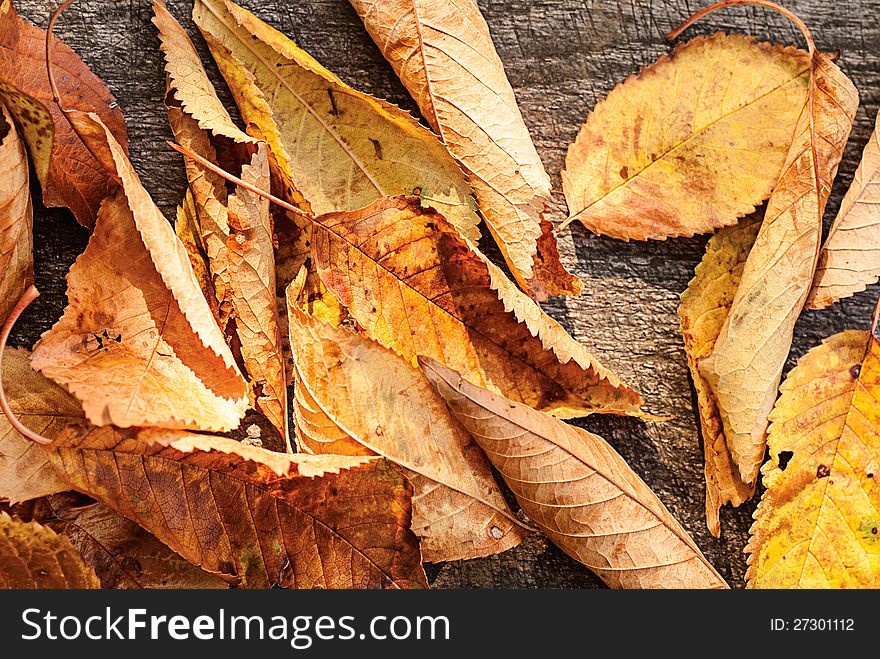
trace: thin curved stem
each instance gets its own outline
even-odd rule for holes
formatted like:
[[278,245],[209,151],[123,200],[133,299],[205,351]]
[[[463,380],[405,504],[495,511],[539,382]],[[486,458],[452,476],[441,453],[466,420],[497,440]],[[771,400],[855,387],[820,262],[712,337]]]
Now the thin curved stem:
[[[16,321],[23,311],[41,294],[32,284],[23,294],[4,323],[0,335],[0,374],[2,374],[2,363],[8,338]],[[16,417],[7,400],[2,382],[2,377],[0,377],[0,408],[13,428],[26,438],[42,445],[49,445],[53,441],[46,438],[23,425],[21,421]]]
[[812,35],[804,22],[795,14],[783,6],[769,0],[721,0],[697,12],[668,34],[668,39],[672,40],[676,38],[685,30],[698,20],[716,10],[736,5],[750,5],[763,7],[781,14],[790,20],[801,32],[806,40],[809,52],[811,56],[817,51]]
[[168,140],[166,142],[171,148],[221,177],[247,190],[272,202],[301,217],[313,220],[314,216],[279,198],[264,190],[237,177],[188,148]]
[[54,25],[60,16],[69,6],[73,4],[76,0],[65,0],[53,13],[49,19],[46,31],[45,48],[46,64],[48,77],[54,100],[64,114],[66,115],[68,111],[64,106],[62,102],[60,93],[58,89],[54,75],[52,63],[52,41]]

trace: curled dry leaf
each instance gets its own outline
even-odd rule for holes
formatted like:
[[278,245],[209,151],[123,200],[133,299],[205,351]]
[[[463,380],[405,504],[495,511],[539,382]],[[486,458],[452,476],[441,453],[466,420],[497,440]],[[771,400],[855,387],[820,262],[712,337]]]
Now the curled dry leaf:
[[226,438],[155,429],[124,432],[109,428],[70,428],[50,447],[53,466],[77,490],[102,502],[142,526],[189,561],[242,587],[341,588],[405,588],[426,586],[417,539],[409,529],[411,514],[411,488],[403,476],[384,460],[366,457],[287,455],[239,443]]
[[269,144],[274,170],[284,186],[284,196],[305,209],[320,213],[359,209],[380,198],[395,195],[417,195],[444,214],[467,238],[476,241],[479,237],[472,193],[463,173],[437,138],[407,113],[390,104],[352,89],[282,34],[229,0],[196,0],[192,18],[200,28],[250,130]]
[[808,53],[794,48],[758,43],[747,37],[719,33],[709,37],[699,37],[677,47],[670,57],[665,56],[613,90],[592,112],[568,152],[562,178],[570,215],[594,232],[616,238],[640,240],[692,235],[733,224],[767,198],[780,176],[807,93],[810,63]]
[[4,512],[0,512],[0,589],[78,589],[99,588],[100,584],[93,570],[85,564],[66,538],[60,537],[53,531],[35,522],[26,523],[12,518]]
[[5,319],[26,288],[33,283],[32,233],[33,213],[29,189],[29,166],[24,144],[6,107],[0,102],[0,319]]
[[[11,0],[0,0],[0,97],[20,126],[43,190],[43,203],[47,206],[64,206],[69,208],[82,225],[93,227],[101,201],[113,188],[112,178],[96,160],[78,136],[54,100],[46,72],[46,33],[17,15]],[[122,113],[106,86],[69,47],[52,36],[52,66],[65,73],[57,79],[62,102],[66,107],[96,113],[125,150],[127,146],[127,133]]]
[[878,122],[863,152],[862,159],[856,171],[851,185],[845,196],[820,253],[814,281],[806,305],[810,309],[820,309],[863,290],[880,277],[880,191],[880,113]]
[[791,346],[794,327],[811,287],[819,251],[824,210],[858,104],[858,94],[852,83],[830,59],[820,53],[814,53],[810,93],[803,111],[780,179],[769,200],[762,225],[744,267],[738,288],[713,350],[699,365],[702,376],[708,381],[719,408],[729,449],[744,483],[754,483],[764,456],[768,415],[775,401],[783,367]]
[[437,211],[422,208],[416,198],[383,199],[360,211],[324,215],[315,218],[312,241],[313,264],[325,285],[371,338],[412,362],[421,354],[436,358],[482,386],[561,417],[583,416],[593,412],[640,415],[641,397],[601,365],[588,351],[473,249]]
[[526,514],[565,552],[591,569],[610,586],[618,588],[723,588],[727,585],[701,553],[697,546],[645,483],[626,464],[624,460],[600,437],[476,386],[434,360],[420,357],[423,372],[460,422],[466,427],[507,482]]
[[71,118],[121,184],[102,204],[99,220],[88,246],[68,273],[68,305],[62,318],[40,339],[31,358],[35,368],[60,384],[80,400],[88,419],[97,425],[138,426],[144,425],[225,430],[236,427],[247,405],[246,386],[194,276],[186,251],[140,182],[120,146],[95,115],[71,112]]
[[781,386],[782,393],[772,413],[768,441],[771,457],[762,470],[766,490],[757,511],[746,551],[750,553],[747,580],[751,588],[877,588],[880,584],[880,390],[880,341],[869,332],[850,330],[832,336],[803,356]]
[[[254,387],[255,405],[271,422],[289,449],[286,380],[276,298],[274,250],[268,201],[243,188],[237,188],[235,193],[227,195],[225,180],[188,158],[186,164],[195,211],[194,216],[217,298],[221,324],[230,317],[235,323],[225,331],[237,337],[245,370]],[[235,160],[236,143],[246,148],[238,149],[245,160],[240,173],[244,181],[268,192],[270,185],[266,147],[238,129],[220,102],[192,43],[180,25],[159,0],[153,0],[154,17],[166,63],[169,96],[176,101],[168,106],[169,118],[177,140],[212,161],[222,153],[227,160]],[[204,263],[198,249],[196,254],[190,251],[191,260]]]
[[492,475],[487,459],[464,428],[454,419],[419,370],[373,340],[310,316],[300,309],[295,290],[302,277],[288,289],[288,318],[297,379],[295,413],[300,448],[315,454],[380,455],[401,466],[413,486],[413,531],[420,537],[423,559],[430,562],[468,559],[495,554],[520,544],[522,536]]
[[94,570],[103,588],[142,589],[184,588],[189,589],[223,589],[229,587],[225,581],[198,568],[173,551],[148,532],[108,507],[73,492],[39,499],[28,506],[16,506],[14,512],[24,518],[24,509],[29,508],[27,521],[37,521],[67,539],[82,558],[83,562]]
[[681,296],[679,313],[686,354],[697,397],[698,411],[704,447],[706,488],[706,516],[708,529],[716,537],[720,536],[719,508],[729,502],[735,507],[752,497],[756,485],[742,482],[737,466],[733,462],[728,448],[718,407],[711,390],[698,368],[699,360],[711,353],[723,323],[727,316],[741,277],[744,265],[761,225],[760,217],[754,216],[745,219],[735,226],[721,229],[708,241],[705,254],[685,292]]
[[536,151],[484,19],[475,0],[448,3],[437,0],[349,0],[378,46],[418,105],[425,118],[467,174],[484,219],[519,285],[536,297],[563,294],[580,294],[582,287],[578,279],[567,273],[559,260],[555,238],[544,214],[551,203],[551,182]]
[[[77,401],[59,386],[34,371],[31,367],[27,350],[6,348],[3,354],[3,373],[2,384],[13,412],[26,426],[41,435],[50,439],[55,439],[68,424],[80,421],[85,417]],[[20,435],[9,423],[5,416],[0,415],[0,501],[8,501],[12,504],[68,490],[66,482],[58,476],[50,463],[46,448]]]

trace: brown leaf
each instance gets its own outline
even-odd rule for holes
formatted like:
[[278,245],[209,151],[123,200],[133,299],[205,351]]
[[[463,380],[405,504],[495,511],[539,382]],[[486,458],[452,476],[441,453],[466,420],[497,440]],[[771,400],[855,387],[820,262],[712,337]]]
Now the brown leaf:
[[5,319],[28,286],[33,283],[32,232],[33,213],[29,189],[29,166],[23,142],[7,109],[0,100],[0,319]]
[[302,283],[303,276],[288,289],[288,317],[297,378],[295,415],[300,448],[316,454],[380,455],[399,465],[414,487],[412,530],[421,538],[423,559],[432,562],[467,559],[499,553],[520,543],[522,536],[491,473],[487,460],[465,429],[451,415],[417,369],[369,338],[332,326],[303,312],[298,306],[295,289]]
[[[31,369],[28,352],[23,349],[5,348],[3,355],[3,387],[13,412],[28,427],[44,437],[55,439],[68,424],[80,421],[85,417],[77,401],[57,385]],[[0,500],[16,503],[68,490],[66,482],[56,474],[45,448],[21,436],[8,422],[5,416],[0,415]]]
[[[239,187],[234,194],[226,195],[225,180],[187,158],[187,173],[196,209],[196,217],[222,315],[220,320],[230,315],[234,323],[231,332],[238,338],[243,365],[254,389],[255,407],[270,420],[289,449],[286,384],[276,299],[274,248],[268,201],[245,189]],[[161,0],[153,0],[154,22],[158,28],[168,76],[168,92],[177,102],[168,106],[169,117],[177,140],[212,161],[222,153],[228,161],[246,156],[241,172],[244,181],[268,192],[270,185],[266,146],[237,129],[217,96],[192,43],[180,25],[167,10]],[[235,142],[248,147],[235,154]]]
[[615,88],[588,117],[567,154],[562,180],[570,214],[593,232],[627,240],[663,239],[672,236],[687,236],[734,224],[769,196],[780,175],[807,92],[809,76],[809,56],[803,50],[755,42],[753,38],[718,33],[709,37],[698,37],[674,50]]
[[[67,206],[84,226],[93,227],[101,201],[113,188],[111,177],[95,159],[54,101],[46,72],[45,31],[20,18],[15,11],[11,0],[0,0],[0,97],[20,126],[43,190],[43,203],[47,206]],[[57,77],[61,99],[66,107],[98,114],[125,152],[128,138],[123,116],[114,98],[103,83],[67,45],[52,36],[52,62],[55,69],[65,73]]]
[[829,58],[815,52],[810,93],[791,146],[781,178],[769,200],[763,223],[743,269],[741,280],[712,352],[699,363],[700,371],[709,384],[718,404],[729,449],[745,483],[754,483],[765,452],[768,416],[776,398],[783,367],[791,346],[795,323],[804,305],[812,283],[819,252],[823,213],[858,104],[858,94],[851,82]]
[[809,309],[820,309],[863,290],[880,277],[880,199],[877,192],[880,187],[880,114],[878,114],[877,124],[863,152],[862,159],[856,171],[851,185],[845,196],[820,253],[813,285],[805,306]]
[[100,584],[93,570],[86,566],[66,538],[60,537],[53,531],[35,522],[25,523],[12,518],[4,512],[0,512],[0,589],[76,589],[99,588]]
[[51,448],[53,464],[74,489],[99,500],[143,527],[189,561],[242,587],[267,588],[274,585],[296,588],[405,588],[426,586],[417,539],[409,529],[411,514],[411,488],[400,473],[384,460],[366,457],[287,455],[241,444],[226,438],[157,429],[123,432],[110,427],[69,429]]
[[681,297],[679,313],[688,365],[697,396],[699,418],[704,447],[706,487],[706,515],[708,528],[715,537],[720,536],[719,508],[729,502],[735,507],[752,497],[755,490],[755,482],[750,485],[742,482],[737,466],[733,463],[726,441],[717,404],[709,386],[699,371],[699,360],[711,353],[722,325],[727,316],[742,275],[742,271],[761,224],[760,217],[750,216],[734,226],[721,229],[708,241],[705,255],[696,268],[694,277]]
[[519,285],[539,298],[562,294],[577,295],[583,290],[579,279],[567,273],[560,262],[552,229],[543,217],[551,202],[551,182],[536,151],[484,19],[475,0],[448,3],[435,0],[350,0],[376,43],[419,106],[420,111],[464,170],[479,202],[481,213]]
[[236,427],[247,405],[246,386],[194,276],[186,251],[140,182],[122,150],[95,114],[70,113],[82,134],[87,134],[91,145],[120,180],[120,188],[103,202],[98,224],[86,250],[71,269],[68,278],[69,303],[61,320],[36,345],[32,360],[34,367],[65,387],[81,401],[87,417],[97,425],[137,426],[146,425],[224,430]]
[[438,212],[420,207],[417,198],[396,198],[382,200],[360,211],[319,216],[314,223],[312,243],[313,261],[322,281],[370,337],[413,363],[419,354],[432,356],[486,387],[557,416],[572,417],[598,412],[640,415],[641,398],[603,366],[532,301],[464,241],[456,230]]
[[[47,526],[69,541],[87,565],[93,568],[103,588],[139,589],[148,588],[224,589],[229,586],[225,581],[200,569],[171,550],[154,536],[108,507],[76,493],[68,493],[44,498],[34,502],[28,518]],[[24,516],[20,511],[16,510],[17,515]]]
[[482,448],[516,496],[524,511],[562,550],[594,571],[612,588],[723,588],[727,585],[701,553],[695,543],[643,481],[602,438],[477,386],[433,359],[418,358],[425,376]]

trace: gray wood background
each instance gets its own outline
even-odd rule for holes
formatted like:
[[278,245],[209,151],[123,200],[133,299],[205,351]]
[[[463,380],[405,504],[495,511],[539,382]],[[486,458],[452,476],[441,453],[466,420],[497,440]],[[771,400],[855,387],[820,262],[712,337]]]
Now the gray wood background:
[[[676,312],[678,300],[702,254],[706,237],[630,244],[593,236],[579,226],[561,236],[564,262],[584,281],[585,293],[578,299],[554,299],[545,309],[644,396],[651,411],[676,415],[671,422],[646,424],[630,419],[594,417],[583,424],[612,443],[693,535],[705,554],[734,588],[743,586],[745,545],[754,505],[722,511],[722,538],[714,540],[705,528],[702,450]],[[664,35],[704,3],[694,0],[483,0],[479,1],[538,149],[558,191],[566,149],[589,110],[614,86],[670,48]],[[169,218],[182,197],[185,181],[181,158],[163,143],[171,137],[163,105],[164,73],[148,0],[81,0],[65,13],[57,32],[105,80],[124,110],[130,133],[132,159],[147,188]],[[243,5],[288,35],[353,86],[412,110],[416,109],[345,0],[240,0]],[[873,127],[880,99],[880,24],[876,19],[880,1],[801,0],[786,3],[810,25],[820,49],[842,51],[841,65],[860,90],[862,102],[827,213],[826,226],[833,217]],[[434,587],[602,587],[599,579],[537,535],[514,550],[489,558],[427,567]],[[12,343],[30,346],[61,315],[65,300],[65,273],[89,238],[66,211],[37,208],[35,220],[36,280],[43,294],[18,324]],[[805,313],[798,325],[788,369],[800,355],[836,331],[867,326],[878,287],[822,311]],[[786,19],[758,8],[727,8],[709,17],[685,36],[722,30],[750,33],[769,40],[803,44]],[[190,19],[191,0],[169,0],[168,5],[193,37],[229,106],[234,107]],[[57,0],[17,0],[19,13],[43,26]]]

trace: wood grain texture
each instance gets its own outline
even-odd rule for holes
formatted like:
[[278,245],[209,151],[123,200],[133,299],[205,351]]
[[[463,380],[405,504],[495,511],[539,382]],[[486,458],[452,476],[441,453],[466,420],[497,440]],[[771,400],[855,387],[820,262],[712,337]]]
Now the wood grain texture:
[[[650,244],[630,244],[593,236],[579,226],[559,236],[563,263],[584,282],[584,295],[578,299],[555,299],[543,306],[606,365],[644,395],[649,410],[676,417],[662,424],[602,416],[584,421],[583,426],[607,439],[661,498],[732,587],[742,586],[745,567],[744,549],[754,504],[722,510],[720,540],[711,538],[704,523],[703,461],[691,385],[677,319],[678,301],[703,253],[705,238],[679,239]],[[686,0],[480,0],[481,7],[539,153],[554,182],[554,201],[563,206],[559,174],[568,147],[589,110],[618,83],[670,49],[663,36],[703,3]],[[165,80],[148,1],[118,3],[102,0],[74,5],[65,14],[57,31],[109,85],[128,119],[132,159],[150,193],[169,218],[184,195],[185,179],[182,160],[163,145],[171,136],[163,104]],[[346,82],[412,110],[415,106],[345,0],[241,0],[241,4],[290,36]],[[843,49],[840,65],[861,91],[862,103],[826,213],[826,227],[836,213],[872,129],[880,98],[880,28],[875,19],[879,0],[856,0],[843,6],[832,0],[796,0],[785,3],[812,27],[819,49]],[[600,587],[599,579],[534,534],[516,548],[494,557],[431,567],[428,574],[435,587]],[[13,344],[30,346],[61,314],[64,303],[64,273],[84,247],[88,236],[66,211],[46,211],[35,204],[36,281],[43,294],[18,324]],[[866,328],[878,286],[819,312],[806,312],[798,323],[786,373],[798,357],[830,335],[847,327]],[[744,6],[712,14],[684,37],[722,30],[745,32],[784,43],[803,44],[784,18]],[[190,20],[191,0],[170,0],[169,8],[189,32],[203,56],[208,54]],[[55,0],[20,1],[19,13],[44,25]],[[231,99],[211,62],[206,65],[228,107]]]

